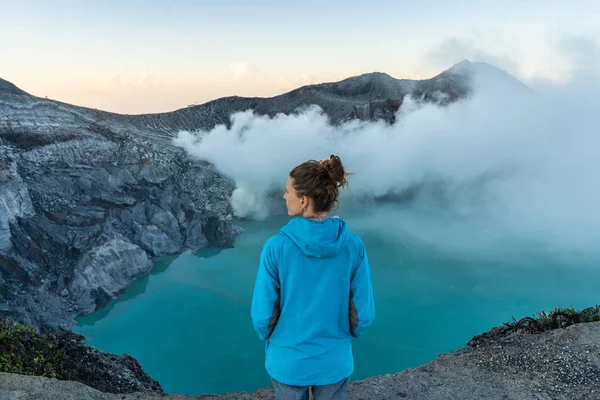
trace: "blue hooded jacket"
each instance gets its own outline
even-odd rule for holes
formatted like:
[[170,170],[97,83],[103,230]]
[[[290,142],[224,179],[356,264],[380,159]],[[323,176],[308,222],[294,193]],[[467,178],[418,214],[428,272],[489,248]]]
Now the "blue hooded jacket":
[[352,338],[360,336],[371,324],[375,315],[375,311],[370,269],[363,241],[350,232],[342,219],[335,217],[321,221],[299,218],[293,219],[265,243],[261,254],[252,303],[251,315],[254,326],[260,338],[266,341],[266,369],[270,376],[281,383],[297,386],[327,385],[339,382],[350,376],[354,369],[354,364],[351,344]]

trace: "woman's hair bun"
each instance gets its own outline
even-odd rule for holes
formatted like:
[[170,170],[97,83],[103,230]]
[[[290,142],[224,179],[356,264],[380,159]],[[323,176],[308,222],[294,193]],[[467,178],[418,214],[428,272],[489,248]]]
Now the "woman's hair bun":
[[347,182],[346,178],[348,174],[346,173],[341,160],[339,156],[331,155],[329,159],[321,160],[321,164],[323,167],[329,174],[338,187],[342,188],[346,186]]

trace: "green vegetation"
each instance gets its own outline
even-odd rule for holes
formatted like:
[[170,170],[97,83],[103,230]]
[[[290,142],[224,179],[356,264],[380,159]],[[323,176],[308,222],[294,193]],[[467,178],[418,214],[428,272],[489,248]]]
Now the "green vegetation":
[[548,314],[542,311],[538,315],[537,321],[545,330],[554,329],[575,323],[593,322],[600,321],[600,305],[596,305],[595,307],[591,307],[579,312],[572,307],[568,308],[557,308]]
[[548,313],[543,311],[539,312],[535,317],[527,317],[516,321],[513,317],[513,321],[505,323],[501,326],[495,327],[488,331],[475,336],[467,342],[467,346],[472,347],[481,345],[487,343],[496,343],[506,337],[516,332],[531,333],[540,333],[550,331],[554,329],[564,328],[570,325],[581,323],[600,321],[600,304],[577,312],[573,307],[565,308],[557,308]]
[[0,371],[4,372],[51,377],[56,377],[63,368],[67,358],[65,351],[58,346],[54,335],[41,335],[36,333],[35,329],[20,324],[14,321],[4,319],[0,319]]
[[591,307],[579,312],[572,307],[566,308],[558,308],[548,313],[543,311],[539,312],[536,318],[524,318],[512,324],[515,330],[524,329],[533,332],[542,332],[564,327],[578,323],[593,322],[600,321],[600,305],[596,305],[595,307]]

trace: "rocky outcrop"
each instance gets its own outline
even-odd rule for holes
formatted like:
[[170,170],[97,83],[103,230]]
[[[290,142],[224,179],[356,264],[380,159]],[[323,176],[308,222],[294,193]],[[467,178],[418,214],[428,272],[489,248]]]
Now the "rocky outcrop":
[[[420,367],[408,369],[400,373],[381,376],[351,383],[348,400],[388,400],[395,399],[428,400],[482,399],[497,400],[600,400],[600,345],[597,338],[600,334],[600,322],[578,324],[544,333],[528,334],[521,331],[509,333],[504,336],[493,335],[487,340],[480,340],[472,345],[453,353],[447,353]],[[115,395],[104,393],[77,382],[60,381],[44,378],[0,373],[0,398],[29,400],[72,399],[124,400],[155,399],[190,400],[194,399],[231,400],[258,400],[273,399],[272,389],[264,389],[254,393],[233,393],[222,395],[208,395],[190,396],[135,393],[124,395]]]
[[44,335],[37,334],[33,328],[20,325],[13,322],[0,320],[0,370],[12,373],[53,377],[65,381],[78,381],[103,392],[112,393],[122,393],[145,392],[163,393],[160,384],[148,376],[142,369],[141,365],[132,357],[128,355],[119,356],[103,352],[93,348],[83,343],[83,336],[75,334],[69,331],[65,331]]
[[[108,301],[119,294],[119,290],[127,286],[130,282],[138,277],[146,274],[151,270],[152,264],[146,252],[139,247],[124,239],[111,239],[99,246],[94,248],[83,255],[76,265],[74,273],[75,277],[69,289],[65,289],[60,295],[67,296],[71,294],[83,313],[88,313],[106,305]],[[118,291],[109,292],[112,288]]]
[[8,82],[0,79],[0,315],[15,317],[20,321],[47,330],[70,327],[75,316],[94,311],[119,293],[132,281],[147,273],[151,265],[148,257],[177,253],[209,246],[230,247],[239,230],[231,224],[231,208],[229,201],[234,184],[206,162],[190,160],[181,148],[173,147],[172,140],[180,130],[210,129],[219,124],[230,125],[231,113],[252,109],[256,114],[271,115],[294,112],[309,105],[319,105],[335,124],[351,119],[373,120],[379,118],[391,123],[407,95],[419,101],[433,101],[443,105],[468,95],[473,67],[479,64],[463,63],[460,67],[449,70],[431,79],[419,81],[399,80],[382,73],[366,74],[339,82],[307,86],[274,98],[250,98],[230,97],[164,114],[138,115],[120,115],[66,104],[29,95]]

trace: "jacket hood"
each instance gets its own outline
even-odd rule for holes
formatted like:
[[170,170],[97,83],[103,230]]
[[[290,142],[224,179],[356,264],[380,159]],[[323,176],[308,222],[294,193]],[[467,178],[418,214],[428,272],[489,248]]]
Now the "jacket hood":
[[302,252],[308,256],[319,258],[331,257],[336,255],[341,252],[349,238],[349,232],[345,221],[336,217],[329,218],[323,221],[317,221],[299,217],[291,220],[288,224],[281,228],[281,232],[291,240]]

